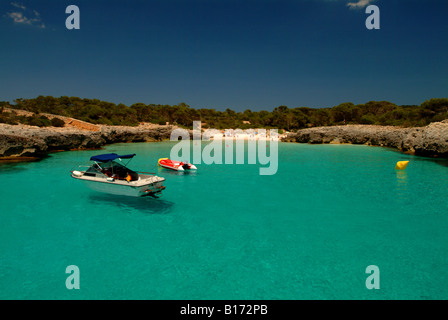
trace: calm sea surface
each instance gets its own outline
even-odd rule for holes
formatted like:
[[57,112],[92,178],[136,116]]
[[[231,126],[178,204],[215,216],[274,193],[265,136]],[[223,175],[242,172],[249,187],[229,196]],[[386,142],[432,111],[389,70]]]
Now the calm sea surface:
[[[157,159],[168,156],[173,142],[110,145],[102,151],[81,151],[56,153],[40,162],[0,165],[0,299],[448,299],[448,169],[446,161],[420,158],[377,147],[338,145],[279,144],[279,165],[277,175],[260,177],[258,165],[198,165],[197,173],[184,174],[157,168]],[[109,152],[138,154],[129,165],[131,169],[154,172],[166,178],[166,189],[160,199],[119,197],[92,191],[70,176],[70,171],[82,164],[88,164],[90,156]],[[366,289],[366,268],[371,264],[380,268],[380,290]],[[77,265],[80,271],[80,290],[68,290],[65,285],[68,265]],[[394,167],[399,160],[411,160],[406,170],[397,172]]]

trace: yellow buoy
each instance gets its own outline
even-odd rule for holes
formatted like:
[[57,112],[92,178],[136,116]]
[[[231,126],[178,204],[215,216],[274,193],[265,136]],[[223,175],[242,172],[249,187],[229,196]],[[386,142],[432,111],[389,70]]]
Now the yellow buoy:
[[409,162],[410,161],[398,161],[396,165],[395,169],[402,170],[404,170],[407,166]]

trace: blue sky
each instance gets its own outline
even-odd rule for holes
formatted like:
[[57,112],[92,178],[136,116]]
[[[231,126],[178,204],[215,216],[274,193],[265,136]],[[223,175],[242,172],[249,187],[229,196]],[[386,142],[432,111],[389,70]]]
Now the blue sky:
[[[17,98],[32,98],[42,95],[94,98],[129,105],[139,102],[161,104],[173,104],[184,102],[195,108],[271,110],[280,105],[291,107],[330,107],[345,102],[363,103],[373,100],[386,100],[399,104],[418,104],[430,98],[448,97],[448,1],[444,0],[239,0],[81,1],[48,0],[18,1],[0,0],[0,101],[11,101]],[[370,3],[379,6],[381,30],[367,30],[365,6]],[[67,30],[65,8],[72,3],[80,8],[80,30]]]

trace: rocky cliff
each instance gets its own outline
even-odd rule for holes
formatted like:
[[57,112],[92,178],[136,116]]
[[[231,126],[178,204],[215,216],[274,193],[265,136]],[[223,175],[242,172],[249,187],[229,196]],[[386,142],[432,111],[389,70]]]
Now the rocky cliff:
[[170,138],[171,131],[177,127],[146,124],[135,127],[105,126],[99,126],[99,130],[95,131],[89,130],[84,130],[71,127],[59,128],[41,128],[23,125],[14,125],[0,124],[0,160],[18,160],[32,158],[42,158],[50,152],[57,151],[88,149],[92,149],[99,148],[107,144],[123,142],[140,142],[159,141]]
[[401,128],[389,126],[361,125],[351,125],[327,127],[321,127],[302,129],[295,133],[289,133],[283,141],[315,144],[328,143],[339,144],[337,143],[360,144],[397,148],[402,151],[417,154],[415,155],[448,157],[448,120],[443,120],[445,121],[432,123],[426,127],[410,128]]

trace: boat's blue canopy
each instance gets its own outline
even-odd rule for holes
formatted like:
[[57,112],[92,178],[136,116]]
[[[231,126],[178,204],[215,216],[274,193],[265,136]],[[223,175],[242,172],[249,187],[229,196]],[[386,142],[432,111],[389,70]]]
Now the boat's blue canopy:
[[91,157],[90,160],[95,161],[101,162],[105,162],[112,161],[119,158],[124,159],[128,159],[132,158],[137,154],[119,155],[115,154],[117,153],[111,153],[107,154],[103,154]]

